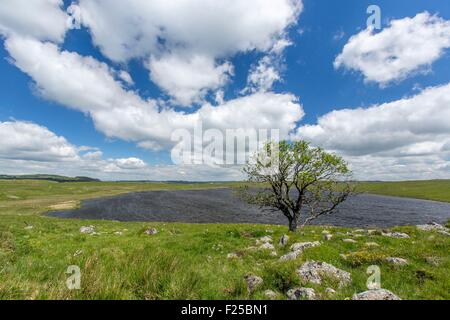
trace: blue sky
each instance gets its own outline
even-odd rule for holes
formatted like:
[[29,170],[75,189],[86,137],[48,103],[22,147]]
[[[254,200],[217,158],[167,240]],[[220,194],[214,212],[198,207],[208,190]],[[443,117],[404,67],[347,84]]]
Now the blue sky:
[[[32,123],[47,130],[76,148],[87,146],[102,152],[102,166],[115,164],[114,160],[139,159],[148,167],[163,166],[169,173],[172,164],[170,147],[164,141],[159,148],[143,148],[140,142],[158,140],[155,132],[148,138],[126,133],[114,133],[88,111],[91,106],[72,106],[62,102],[62,98],[43,93],[42,75],[36,75],[26,64],[26,53],[19,52],[19,45],[15,38],[34,37],[40,44],[53,43],[59,52],[77,53],[79,57],[92,57],[115,71],[124,70],[131,76],[133,84],[121,83],[126,92],[132,92],[142,100],[158,101],[158,108],[168,108],[178,113],[195,114],[206,104],[218,105],[214,94],[223,90],[225,101],[234,101],[264,90],[260,89],[241,91],[250,87],[248,76],[263,57],[270,57],[270,64],[281,78],[263,91],[269,94],[294,95],[305,116],[294,119],[295,127],[288,135],[305,138],[319,145],[348,157],[350,163],[354,163],[360,179],[403,179],[448,177],[448,153],[444,144],[439,152],[427,151],[425,156],[414,152],[405,156],[405,147],[430,145],[449,136],[441,132],[431,139],[429,131],[401,145],[394,141],[392,149],[372,150],[370,140],[361,148],[372,152],[361,152],[353,146],[334,147],[333,142],[299,129],[306,125],[316,125],[319,118],[335,110],[365,108],[398,101],[421,94],[425,88],[434,88],[450,83],[450,53],[444,39],[450,37],[445,28],[450,18],[450,3],[442,0],[367,1],[357,0],[333,1],[303,0],[297,14],[291,13],[295,20],[280,27],[276,24],[271,37],[291,42],[281,53],[272,54],[270,49],[258,44],[225,52],[215,49],[220,45],[195,45],[179,53],[176,58],[198,53],[210,55],[216,66],[227,63],[234,68],[226,80],[201,87],[206,92],[189,98],[188,106],[176,101],[178,87],[169,90],[165,84],[172,79],[151,78],[157,71],[148,66],[149,56],[153,55],[161,60],[179,47],[161,50],[149,49],[143,54],[130,55],[125,58],[116,58],[113,45],[110,50],[104,48],[111,45],[87,18],[74,28],[65,28],[61,35],[32,34],[33,23],[10,23],[21,16],[8,16],[9,11],[1,7],[15,4],[7,1],[0,5],[0,33],[2,37],[0,52],[0,122]],[[412,18],[425,11],[440,18],[439,22],[427,21],[425,25],[434,23],[443,29],[440,39],[436,39],[439,56],[434,58],[432,53],[425,53],[416,59],[426,61],[384,83],[380,80],[367,80],[369,71],[350,67],[352,61],[359,53],[353,51],[340,67],[335,67],[333,63],[353,37],[366,29],[367,6],[377,4],[381,9],[382,30],[373,31],[371,37],[390,28],[390,21]],[[59,165],[49,164],[39,158],[7,156],[3,163],[5,173],[23,173],[40,170],[60,173]],[[39,0],[57,11],[64,13],[72,5],[79,6],[83,15],[99,13],[85,1],[75,2],[68,0],[63,2]],[[396,168],[370,172],[367,168],[378,162],[377,157],[384,157],[387,164]],[[121,176],[119,164],[114,172],[118,178],[140,176],[125,165]],[[209,169],[186,179],[213,179],[217,176]],[[69,172],[106,177],[89,166],[89,170],[82,167]],[[402,161],[411,161],[411,170],[402,171],[397,168]],[[425,164],[436,167],[424,174],[421,166]],[[110,21],[108,33],[115,34],[114,23]],[[7,48],[7,40],[17,46],[17,50]],[[220,175],[220,179],[233,179],[237,175]],[[9,144],[6,150],[23,154],[22,150],[16,151]],[[389,124],[380,128],[389,136]],[[358,127],[354,133],[360,135],[365,131]],[[160,37],[161,46],[170,40]],[[220,37],[220,25],[213,33]],[[69,75],[58,82],[62,87]],[[171,29],[170,21],[161,28]],[[75,157],[84,155],[77,149]],[[441,115],[450,114],[446,108]],[[23,6],[18,10],[32,10]],[[52,31],[60,27],[50,25]],[[140,162],[136,169],[144,169]],[[255,41],[250,34],[248,42]],[[145,178],[152,178],[150,171]],[[162,173],[158,178],[167,178]],[[41,59],[37,56],[33,63]],[[345,130],[353,132],[349,126]],[[192,8],[194,17],[197,12]]]

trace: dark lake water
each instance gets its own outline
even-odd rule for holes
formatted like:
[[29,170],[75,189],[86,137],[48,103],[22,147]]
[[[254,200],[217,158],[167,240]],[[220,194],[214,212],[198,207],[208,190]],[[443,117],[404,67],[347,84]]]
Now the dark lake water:
[[[207,190],[160,191],[139,192],[104,198],[83,201],[80,209],[48,213],[50,216],[64,218],[91,219],[130,221],[185,222],[194,223],[237,223],[286,224],[286,218],[280,213],[265,212],[257,207],[246,204],[236,197],[231,189],[213,189]],[[361,194],[350,199],[342,205],[337,213],[317,219],[314,223],[319,224],[353,227],[387,227],[399,225],[410,225],[427,223],[432,221],[443,223],[450,219],[450,204],[431,201],[364,194]]]

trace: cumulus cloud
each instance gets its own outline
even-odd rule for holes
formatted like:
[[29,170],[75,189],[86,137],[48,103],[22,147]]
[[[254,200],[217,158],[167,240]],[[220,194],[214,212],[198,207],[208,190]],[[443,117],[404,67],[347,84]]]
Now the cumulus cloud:
[[450,47],[450,22],[427,12],[422,12],[411,18],[407,18],[391,21],[390,26],[377,33],[370,27],[353,36],[344,47],[342,53],[338,55],[334,63],[335,68],[345,67],[350,70],[359,71],[363,74],[366,81],[375,82],[384,87],[394,81],[400,81],[417,72],[427,72],[431,67],[432,63],[442,56],[445,49]]
[[253,50],[268,51],[283,37],[288,27],[295,23],[303,7],[301,0],[254,0],[250,1],[232,0],[193,0],[172,2],[163,0],[147,1],[140,0],[122,1],[98,0],[81,0],[76,4],[72,5],[70,11],[76,13],[77,21],[89,29],[94,42],[100,49],[104,55],[116,62],[125,62],[133,58],[149,59],[147,65],[153,81],[173,98],[173,102],[186,106],[199,102],[208,91],[217,89],[225,84],[232,73],[232,65],[224,60],[240,52],[245,52]]
[[6,36],[17,34],[24,36],[30,36],[42,40],[49,40],[57,42],[61,42],[64,38],[65,32],[71,25],[69,15],[62,10],[63,0],[2,0],[0,7],[0,33]]
[[56,161],[54,162],[76,160],[78,156],[76,147],[67,142],[65,138],[56,135],[52,132],[45,128],[32,123],[12,121],[14,122],[0,122],[0,157],[6,159],[17,159],[39,161]]
[[[354,163],[359,165],[360,172],[370,170],[376,167],[381,171],[395,175],[395,168],[403,168],[405,177],[408,169],[410,177],[428,172],[431,167],[435,172],[434,177],[440,173],[444,176],[449,176],[449,171],[443,172],[442,168],[449,165],[450,154],[445,147],[450,141],[450,84],[440,86],[428,88],[414,96],[387,103],[366,108],[348,109],[333,111],[320,117],[316,125],[305,125],[300,127],[295,138],[303,138],[328,149],[345,155]],[[372,166],[375,161],[380,161],[380,165]],[[413,163],[414,166],[406,167],[407,163]],[[421,164],[424,171],[417,170]],[[397,166],[392,166],[393,162]]]
[[54,44],[16,36],[6,39],[6,48],[13,59],[16,66],[26,73],[36,82],[36,86],[41,95],[48,99],[85,113],[91,116],[97,129],[109,137],[137,142],[140,146],[155,149],[172,146],[171,135],[175,129],[183,128],[192,130],[200,120],[206,128],[215,128],[221,130],[237,128],[280,128],[285,138],[303,116],[303,110],[296,97],[290,94],[277,94],[270,92],[261,92],[227,101],[216,107],[206,103],[194,113],[188,114],[165,108],[160,109],[157,101],[143,99],[134,92],[126,90],[114,77],[114,72],[107,65],[89,57],[83,57],[74,52],[62,51]]

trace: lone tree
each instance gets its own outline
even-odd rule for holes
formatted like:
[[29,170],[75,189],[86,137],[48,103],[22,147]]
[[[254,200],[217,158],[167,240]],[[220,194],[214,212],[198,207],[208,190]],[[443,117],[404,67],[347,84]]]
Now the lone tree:
[[289,231],[296,231],[299,224],[303,227],[320,216],[334,213],[337,207],[353,193],[353,186],[348,182],[351,174],[346,162],[337,155],[328,153],[320,148],[311,147],[309,143],[304,141],[293,142],[283,141],[278,143],[270,142],[249,161],[243,170],[248,175],[248,182],[263,184],[258,188],[241,187],[240,196],[249,203],[274,212],[280,211],[289,220]]

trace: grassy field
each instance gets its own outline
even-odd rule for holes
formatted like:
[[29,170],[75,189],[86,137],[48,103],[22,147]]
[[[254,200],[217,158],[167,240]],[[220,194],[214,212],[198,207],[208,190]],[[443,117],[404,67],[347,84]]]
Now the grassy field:
[[358,190],[376,194],[391,196],[407,197],[445,202],[450,202],[450,180],[431,180],[429,181],[413,181],[391,182],[374,182],[358,183],[357,186]]
[[[350,229],[329,227],[325,228],[335,235],[331,241],[323,241],[321,246],[308,249],[295,261],[281,262],[279,257],[287,252],[291,243],[321,240],[324,227],[312,226],[290,236],[289,246],[282,248],[277,245],[278,239],[287,232],[287,227],[259,225],[204,225],[169,223],[122,223],[110,221],[93,221],[65,220],[46,217],[41,214],[51,209],[77,206],[79,200],[140,190],[173,189],[186,189],[231,186],[235,184],[210,184],[76,183],[58,183],[42,181],[0,181],[0,299],[264,299],[264,291],[268,289],[278,292],[281,300],[288,289],[302,285],[295,271],[305,261],[312,260],[328,262],[351,273],[353,280],[350,286],[337,290],[336,296],[325,295],[325,288],[334,284],[325,282],[322,286],[302,284],[315,288],[322,299],[345,299],[366,289],[367,267],[373,264],[380,265],[382,287],[390,290],[404,299],[450,299],[450,275],[449,238],[438,233],[420,231],[413,227],[399,227],[392,230],[409,233],[411,239],[395,239],[382,236],[380,232],[353,238],[357,243],[346,243],[341,240],[352,236],[344,233],[354,231]],[[257,239],[267,234],[273,237],[278,257],[274,257],[268,252],[251,250]],[[67,268],[71,265],[79,266],[81,271],[81,290],[70,290],[66,288]],[[264,284],[251,295],[247,292],[243,277],[250,273],[263,277]],[[389,256],[406,258],[410,262],[406,267],[395,267],[383,261]],[[96,235],[80,234],[80,226],[95,225]],[[143,233],[149,228],[155,228],[160,232],[152,237]],[[228,253],[237,253],[238,259],[227,259]],[[431,198],[439,194],[423,194],[418,198]],[[366,242],[376,242],[380,247],[367,247]],[[410,191],[401,190],[398,195],[406,196]],[[349,254],[345,259],[341,254]]]

